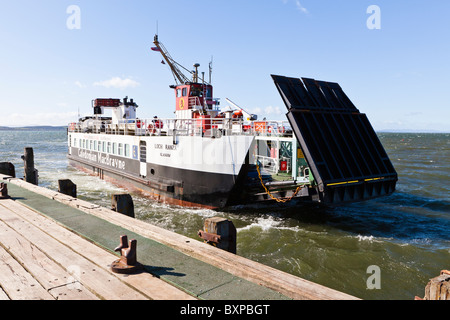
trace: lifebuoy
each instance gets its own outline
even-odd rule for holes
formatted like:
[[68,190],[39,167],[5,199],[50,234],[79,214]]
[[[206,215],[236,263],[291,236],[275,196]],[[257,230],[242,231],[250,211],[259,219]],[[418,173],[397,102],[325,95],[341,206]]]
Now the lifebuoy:
[[158,120],[156,120],[154,121],[155,127],[159,129],[159,128],[163,128],[163,124],[162,121]]
[[243,114],[241,110],[238,110],[234,112],[232,117],[235,118],[242,118],[243,116]]

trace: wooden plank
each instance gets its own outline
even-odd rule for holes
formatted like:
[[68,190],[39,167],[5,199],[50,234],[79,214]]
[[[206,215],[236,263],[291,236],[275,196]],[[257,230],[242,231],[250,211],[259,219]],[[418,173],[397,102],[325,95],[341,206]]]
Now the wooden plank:
[[[224,251],[198,241],[194,241],[190,238],[164,229],[139,220],[128,217],[102,207],[91,209],[86,209],[88,202],[78,199],[72,199],[72,201],[63,201],[55,197],[56,200],[98,217],[141,235],[149,238],[180,251],[188,255],[222,269],[244,279],[249,280],[277,291],[285,295],[294,299],[335,300],[358,300],[356,297],[334,290],[273,268]],[[47,189],[43,188],[35,188],[33,191],[39,194],[45,195]],[[21,187],[28,189],[30,185],[21,183]],[[20,182],[12,179],[10,182],[19,185]]]
[[36,279],[55,299],[62,300],[96,300],[98,298],[78,282],[72,275],[57,264],[46,255],[38,248],[10,227],[0,220],[0,238],[2,243],[20,264],[24,266],[30,274],[32,274]]
[[18,263],[4,248],[0,246],[0,284],[11,300],[54,300],[54,298],[41,286],[39,282]]
[[[67,229],[58,224],[54,221],[30,209],[23,206],[19,203],[13,201],[7,206],[23,219],[26,219],[37,227],[56,238],[61,242],[76,251],[87,259],[95,262],[100,267],[107,268],[113,261],[117,259],[117,256],[84,239]],[[162,280],[155,277],[148,273],[142,273],[137,275],[130,275],[112,274],[131,286],[135,288],[152,299],[157,300],[196,300],[192,296],[167,283]]]
[[139,220],[133,219],[105,208],[99,208],[92,210],[87,210],[87,212],[121,226],[143,236],[150,238],[182,252],[190,256],[215,266],[232,274],[247,280],[254,282],[272,289],[294,299],[302,300],[306,299],[317,300],[360,300],[352,296],[326,287],[295,276],[276,269],[233,254],[198,241],[192,241],[192,239],[172,232]]
[[140,300],[148,298],[126,284],[106,270],[93,263],[46,233],[35,227],[27,221],[20,218],[9,210],[4,207],[5,202],[0,202],[0,216],[4,222],[17,231],[22,230],[22,235],[29,241],[44,252],[57,263],[67,270],[75,267],[80,269],[80,277],[79,281],[91,291],[96,293],[96,295],[104,299],[111,300],[118,300],[122,299],[129,300]]
[[0,301],[3,301],[10,300],[8,296],[3,290],[0,286]]

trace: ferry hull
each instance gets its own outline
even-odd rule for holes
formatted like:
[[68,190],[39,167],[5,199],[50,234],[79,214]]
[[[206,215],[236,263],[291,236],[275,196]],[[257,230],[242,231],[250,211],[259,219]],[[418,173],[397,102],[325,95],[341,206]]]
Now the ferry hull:
[[[101,166],[90,163],[84,160],[69,156],[69,164],[74,167],[87,173],[98,177],[115,185],[131,191],[140,193],[145,196],[160,202],[178,206],[216,209],[223,208],[232,200],[230,197],[235,186],[233,176],[221,174],[216,174],[204,172],[199,172],[153,165],[159,172],[163,172],[168,177],[183,177],[184,181],[182,182],[167,178],[162,182],[148,180],[140,177],[129,175]],[[203,185],[199,184],[199,181],[208,181],[211,186],[222,186],[219,188],[209,188]]]

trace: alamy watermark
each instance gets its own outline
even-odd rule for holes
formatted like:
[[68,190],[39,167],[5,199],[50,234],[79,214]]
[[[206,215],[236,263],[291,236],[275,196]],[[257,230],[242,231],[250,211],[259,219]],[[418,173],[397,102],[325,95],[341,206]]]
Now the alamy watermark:
[[[66,21],[66,25],[69,30],[77,30],[81,29],[81,8],[77,5],[71,5],[67,7],[66,12],[69,16]],[[367,8],[366,13],[370,15],[366,21],[366,25],[369,30],[381,30],[381,8],[377,5],[371,5]]]
[[367,274],[371,274],[370,275],[366,281],[367,289],[372,290],[377,289],[381,289],[381,271],[380,267],[375,265],[372,265],[367,268]]
[[79,6],[75,5],[71,5],[67,7],[66,12],[69,16],[66,21],[66,25],[69,30],[77,30],[81,29],[81,10]]
[[370,15],[366,21],[366,25],[369,30],[380,30],[381,28],[381,10],[379,6],[375,5],[370,5],[367,9],[366,13]]

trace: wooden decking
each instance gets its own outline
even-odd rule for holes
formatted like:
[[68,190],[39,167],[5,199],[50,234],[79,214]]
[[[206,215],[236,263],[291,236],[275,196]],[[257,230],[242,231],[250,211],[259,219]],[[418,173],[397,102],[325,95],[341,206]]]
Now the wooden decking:
[[[79,300],[94,299],[117,300],[121,299],[192,300],[353,300],[358,298],[311,282],[214,247],[188,237],[174,233],[140,220],[132,218],[103,207],[44,188],[32,185],[22,180],[0,175],[0,181],[7,181],[10,199],[0,199],[0,299],[26,300],[35,299],[56,299]],[[138,262],[144,265],[147,272],[129,276],[112,273],[109,266],[119,257],[112,251],[118,246],[120,235],[127,235],[138,242]]]
[[119,257],[68,230],[54,221],[11,199],[0,199],[0,300],[95,300],[99,299],[112,300],[143,300],[147,299],[164,300],[177,300],[194,299],[193,297],[165,282],[145,272],[135,275],[122,275],[111,272],[109,265]]

